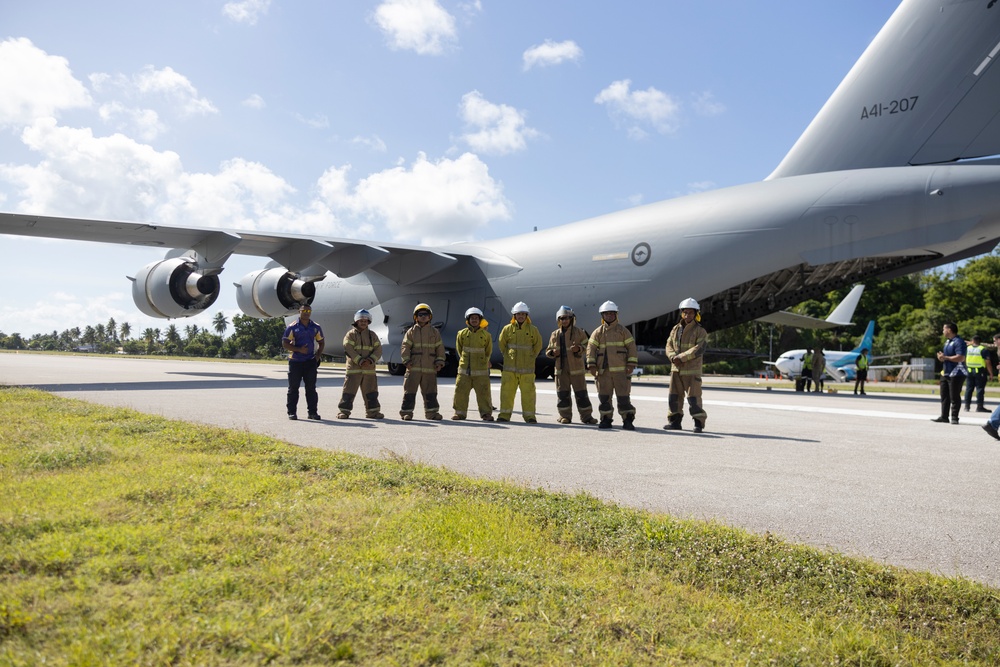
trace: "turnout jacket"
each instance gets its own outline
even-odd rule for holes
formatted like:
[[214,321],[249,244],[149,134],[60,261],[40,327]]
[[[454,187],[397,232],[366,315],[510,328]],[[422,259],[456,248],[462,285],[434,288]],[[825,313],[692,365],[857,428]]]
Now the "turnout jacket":
[[422,326],[415,324],[405,333],[401,347],[401,360],[404,365],[408,364],[412,361],[412,370],[418,372],[437,373],[436,364],[442,365],[446,362],[445,350],[442,339],[438,330],[430,324]]
[[602,320],[601,324],[590,336],[587,347],[587,367],[597,367],[599,373],[626,373],[629,365],[633,367],[637,365],[637,347],[630,331],[616,320],[610,325]]
[[676,362],[670,361],[673,365],[673,371],[683,375],[701,375],[703,358],[707,342],[707,333],[697,320],[685,326],[683,322],[679,322],[672,330],[668,339],[665,350],[667,357],[672,360],[674,356],[680,356],[680,361]]
[[[571,325],[564,330],[560,327],[552,332],[546,351],[547,356],[555,359],[555,368],[557,373],[566,370],[572,375],[582,375],[586,372],[585,353],[587,348],[589,337],[586,331],[574,325]],[[573,353],[571,349],[574,344],[579,346],[579,352]]]
[[[481,325],[474,330],[467,326],[456,335],[456,351],[459,356],[458,375],[481,376],[489,376],[489,360],[492,354],[492,338],[485,326]],[[485,324],[485,320],[481,321]]]
[[[347,361],[346,368],[346,374],[351,375],[361,373],[375,375],[375,364],[381,356],[381,343],[379,337],[369,328],[363,331],[353,326],[344,337],[343,344]],[[360,364],[366,359],[371,360],[372,366],[363,368]]]
[[511,372],[521,374],[535,374],[535,360],[542,348],[543,342],[539,330],[531,322],[528,316],[523,324],[519,325],[513,320],[500,331],[499,338],[499,347],[504,359],[503,372]]

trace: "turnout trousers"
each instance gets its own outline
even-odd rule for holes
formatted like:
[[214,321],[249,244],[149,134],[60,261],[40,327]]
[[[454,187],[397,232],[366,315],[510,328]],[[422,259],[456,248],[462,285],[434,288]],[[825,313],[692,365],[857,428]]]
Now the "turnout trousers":
[[419,389],[424,403],[425,416],[429,418],[439,413],[439,405],[437,397],[437,374],[433,371],[416,371],[410,368],[405,375],[403,385],[403,398],[400,413],[401,417],[407,415],[412,417],[415,408],[416,394]]
[[517,373],[504,371],[501,376],[500,407],[499,418],[509,420],[512,414],[516,395],[519,388],[521,395],[521,407],[522,417],[526,420],[536,418],[536,398],[535,373]]
[[702,380],[700,376],[694,375],[684,375],[674,372],[670,375],[670,383],[668,395],[668,421],[672,424],[680,424],[682,420],[685,394],[687,396],[688,412],[697,424],[704,426],[707,415],[702,406]]
[[615,408],[611,402],[612,394],[616,395],[618,413],[625,420],[635,415],[635,409],[630,400],[631,378],[626,372],[612,372],[602,369],[595,378],[595,382],[599,400],[599,412],[601,420],[612,421]]
[[355,397],[360,389],[367,416],[372,417],[380,412],[380,407],[378,396],[377,378],[373,372],[369,374],[361,372],[353,373],[349,372],[345,377],[342,397],[337,409],[349,416],[352,411]]
[[476,394],[478,411],[481,417],[491,416],[493,409],[491,395],[491,384],[489,375],[474,376],[465,374],[460,372],[456,380],[453,408],[456,415],[466,418],[469,404],[470,393],[473,389]]
[[585,375],[582,371],[573,375],[569,370],[562,369],[556,372],[555,381],[557,396],[557,410],[560,417],[567,419],[572,419],[572,400],[575,396],[578,411],[580,415],[581,421],[585,422],[592,417],[593,409],[588,393]]

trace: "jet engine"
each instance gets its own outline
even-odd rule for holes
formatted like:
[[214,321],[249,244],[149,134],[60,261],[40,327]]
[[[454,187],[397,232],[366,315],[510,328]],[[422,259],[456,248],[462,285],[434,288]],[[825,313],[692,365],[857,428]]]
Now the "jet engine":
[[220,283],[217,273],[206,274],[192,257],[174,257],[148,264],[140,270],[132,280],[132,293],[134,302],[141,312],[152,317],[161,318],[173,318],[194,316],[206,310],[217,300],[220,292]]
[[316,292],[315,279],[307,280],[283,268],[265,268],[246,275],[237,284],[237,301],[241,310],[250,317],[265,318],[283,316],[296,312],[301,304],[312,302]]

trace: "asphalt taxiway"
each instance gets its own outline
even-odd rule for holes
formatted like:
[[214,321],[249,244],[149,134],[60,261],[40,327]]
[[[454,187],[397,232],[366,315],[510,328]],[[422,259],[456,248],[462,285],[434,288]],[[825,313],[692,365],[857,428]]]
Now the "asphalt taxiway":
[[[688,518],[705,519],[873,560],[1000,586],[1000,444],[980,429],[986,415],[963,412],[960,425],[931,423],[939,411],[937,397],[896,394],[804,394],[785,389],[766,390],[767,381],[741,386],[705,385],[705,406],[709,416],[705,434],[693,434],[688,416],[682,432],[664,432],[667,384],[650,377],[635,381],[632,395],[637,411],[636,432],[621,431],[619,418],[610,432],[579,424],[557,425],[553,382],[538,382],[538,425],[525,425],[516,411],[510,424],[449,421],[454,380],[439,381],[444,422],[425,421],[419,396],[413,422],[400,421],[401,378],[379,374],[380,396],[386,420],[365,420],[359,397],[351,420],[334,419],[343,381],[342,367],[323,365],[319,383],[321,421],[289,421],[285,414],[286,377],[284,365],[0,353],[0,383],[32,386],[63,396],[196,422],[253,431],[303,446],[346,451],[377,458],[389,453],[474,476],[506,480],[556,491],[583,491],[612,502]],[[499,378],[493,378],[494,405],[499,403]]]

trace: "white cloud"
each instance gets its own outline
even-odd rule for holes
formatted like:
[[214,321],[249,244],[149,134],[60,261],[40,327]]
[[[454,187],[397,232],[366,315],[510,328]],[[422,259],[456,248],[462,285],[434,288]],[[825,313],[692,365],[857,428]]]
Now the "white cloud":
[[568,40],[557,43],[547,39],[543,44],[530,47],[523,54],[523,69],[528,70],[536,66],[543,67],[557,65],[567,61],[578,62],[583,58],[583,51],[574,41]]
[[222,9],[223,15],[232,20],[238,23],[245,23],[251,25],[255,25],[260,17],[266,14],[272,1],[270,0],[239,0],[225,3]]
[[361,180],[352,190],[347,178],[350,167],[331,168],[320,178],[319,187],[326,204],[335,210],[381,222],[392,232],[394,238],[438,244],[473,238],[478,230],[497,220],[510,219],[510,207],[502,192],[502,185],[491,178],[486,165],[475,154],[465,153],[455,160],[447,159],[431,162],[421,153],[409,169],[402,165],[373,174]]
[[133,131],[144,141],[152,141],[167,128],[161,121],[156,111],[149,109],[143,109],[124,106],[118,101],[100,105],[98,110],[99,116],[107,123],[120,131]]
[[605,105],[613,119],[625,125],[630,138],[641,139],[648,135],[644,127],[651,127],[657,132],[668,135],[677,129],[680,104],[668,95],[652,87],[644,91],[630,91],[631,81],[626,79],[614,82],[595,96],[595,103]]
[[296,120],[301,123],[312,129],[326,129],[330,127],[329,118],[324,114],[315,114],[312,118],[308,118],[298,113],[292,114]]
[[51,56],[34,46],[29,39],[20,38],[0,41],[0,89],[3,93],[0,97],[0,126],[22,126],[30,124],[35,118],[51,116],[56,118],[61,110],[91,107],[92,100],[85,86],[73,76],[66,58]]
[[145,96],[160,96],[173,102],[184,116],[207,115],[219,112],[207,98],[199,97],[197,90],[186,77],[169,67],[159,70],[147,65],[132,79],[139,93]]
[[454,17],[450,14],[435,0],[385,0],[376,9],[372,18],[387,39],[391,48],[399,50],[412,50],[421,55],[438,55],[444,52],[446,47],[453,43],[457,37]]
[[384,141],[377,135],[373,135],[370,137],[355,136],[351,141],[351,145],[361,146],[378,153],[384,153],[387,151],[387,147]]
[[714,96],[711,92],[707,92],[695,93],[692,105],[695,111],[699,114],[705,116],[714,116],[722,114],[726,111],[726,106],[714,100]]
[[259,109],[263,108],[267,105],[261,95],[255,93],[250,96],[241,102],[242,105],[250,108]]
[[17,209],[26,212],[43,212],[47,214],[131,220],[152,220],[169,224],[277,230],[292,232],[343,235],[344,229],[330,210],[313,202],[302,205],[294,204],[295,188],[261,164],[240,159],[225,161],[216,173],[193,173],[184,171],[179,155],[169,151],[158,151],[121,134],[96,138],[90,129],[77,129],[58,126],[53,119],[41,119],[22,133],[23,142],[42,157],[37,166],[0,164],[0,179],[17,191]]
[[488,154],[507,154],[525,149],[528,139],[537,137],[539,132],[525,125],[525,116],[513,107],[501,104],[494,104],[488,101],[476,90],[463,95],[460,111],[463,122],[477,129],[472,132],[463,135],[463,139],[476,151]]

